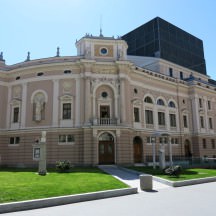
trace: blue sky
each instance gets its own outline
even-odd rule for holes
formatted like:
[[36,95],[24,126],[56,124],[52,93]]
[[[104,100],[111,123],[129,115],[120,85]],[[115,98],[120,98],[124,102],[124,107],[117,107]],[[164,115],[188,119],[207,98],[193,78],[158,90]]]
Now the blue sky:
[[216,79],[216,66],[215,62],[216,44],[216,1],[212,0],[0,0],[0,51],[4,51],[4,58],[9,65],[24,61],[29,50],[31,53],[31,59],[35,59],[56,56],[56,47],[60,46],[60,54],[63,56],[72,56],[76,55],[75,41],[88,33],[95,35],[99,35],[100,23],[100,17],[102,17],[102,27],[104,36],[121,36],[157,16],[162,18],[203,40],[204,46],[206,65],[207,63],[207,73],[214,79]]

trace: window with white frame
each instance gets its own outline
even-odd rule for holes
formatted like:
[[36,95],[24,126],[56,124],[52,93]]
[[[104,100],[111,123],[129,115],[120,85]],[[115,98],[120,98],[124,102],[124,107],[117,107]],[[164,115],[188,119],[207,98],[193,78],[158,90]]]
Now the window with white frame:
[[158,112],[158,125],[163,126],[165,126],[165,113],[163,112]]
[[209,119],[209,129],[213,129],[213,122],[211,116]]
[[203,106],[202,98],[199,98],[199,108],[202,108]]
[[153,111],[151,110],[145,110],[145,114],[146,124],[153,124]]
[[178,138],[171,138],[171,144],[178,144]]
[[63,120],[70,119],[71,119],[71,103],[63,103],[62,106],[62,118]]
[[67,135],[59,135],[59,144],[74,144],[75,142],[75,140],[74,135],[69,134]]
[[13,110],[13,123],[18,123],[19,121],[19,107],[14,107]]
[[206,127],[204,125],[204,117],[202,116],[200,116],[200,127],[202,128]]
[[134,122],[140,122],[140,115],[139,108],[138,107],[134,107]]
[[207,102],[208,110],[211,110],[211,101],[209,99]]
[[169,114],[170,120],[170,126],[172,127],[176,127],[176,115],[174,114]]
[[188,123],[187,116],[185,115],[183,115],[183,124],[184,128],[188,128]]

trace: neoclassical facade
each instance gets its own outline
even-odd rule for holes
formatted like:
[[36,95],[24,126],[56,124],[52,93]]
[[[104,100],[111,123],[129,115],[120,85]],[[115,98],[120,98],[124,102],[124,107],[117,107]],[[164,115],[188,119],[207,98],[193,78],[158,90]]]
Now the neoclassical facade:
[[6,65],[2,55],[0,61],[0,149],[0,165],[24,167],[32,167],[38,164],[38,152],[34,149],[36,144],[40,139],[42,130],[46,132],[47,165],[54,165],[57,160],[70,160],[73,165],[119,164],[152,163],[153,142],[157,162],[160,146],[164,145],[167,158],[169,158],[171,150],[173,160],[185,157],[215,157],[216,153],[215,143],[216,121],[216,86],[208,82],[208,76],[196,72],[164,60],[157,58],[149,57],[127,56],[127,43],[120,38],[106,37],[96,37],[87,35],[76,42],[77,56],[60,56],[58,49],[56,57],[34,60],[30,60],[30,56],[23,62],[11,66]]

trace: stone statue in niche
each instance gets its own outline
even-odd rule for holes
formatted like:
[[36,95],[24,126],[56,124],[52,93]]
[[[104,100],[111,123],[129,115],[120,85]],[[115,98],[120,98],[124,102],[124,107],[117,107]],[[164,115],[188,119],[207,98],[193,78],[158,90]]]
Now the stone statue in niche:
[[41,121],[42,119],[42,112],[44,108],[45,100],[45,98],[43,94],[42,93],[37,93],[39,94],[36,94],[34,99],[35,109],[35,114],[34,112],[35,119],[34,117],[35,121]]

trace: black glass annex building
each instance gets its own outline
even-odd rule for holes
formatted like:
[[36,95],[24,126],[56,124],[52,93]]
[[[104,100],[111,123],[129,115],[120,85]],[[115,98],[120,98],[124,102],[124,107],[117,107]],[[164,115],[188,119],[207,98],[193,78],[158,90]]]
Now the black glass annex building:
[[206,66],[204,56],[203,44],[202,40],[201,40],[168,22],[158,17],[157,17],[152,20],[128,33],[121,37],[128,42],[128,55],[147,56],[154,57],[158,57],[169,61],[193,70],[206,75]]

